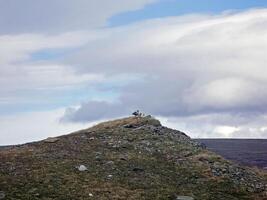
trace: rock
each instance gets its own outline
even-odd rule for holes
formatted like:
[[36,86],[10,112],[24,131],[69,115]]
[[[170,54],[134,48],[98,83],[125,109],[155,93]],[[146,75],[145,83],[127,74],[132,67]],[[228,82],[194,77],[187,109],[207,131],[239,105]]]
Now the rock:
[[5,194],[3,191],[0,191],[0,199],[4,199],[6,195]]
[[128,157],[126,156],[121,156],[118,158],[122,161],[127,161],[128,159]]
[[152,143],[146,140],[142,140],[144,141],[141,141],[141,144],[148,146],[152,145],[150,144]]
[[178,196],[177,195],[176,200],[194,200],[194,198],[187,196]]
[[46,139],[45,138],[44,142],[49,143],[54,143],[60,140],[58,138],[54,138],[50,137]]
[[88,194],[90,195],[88,196],[93,197],[93,194],[91,193]]
[[143,172],[144,170],[144,169],[137,167],[133,168],[133,171],[136,172]]
[[39,189],[35,188],[33,188],[28,191],[28,192],[32,194],[33,193],[37,193],[35,192]]
[[114,162],[113,161],[109,161],[105,163],[108,165],[114,165]]
[[81,164],[78,168],[79,171],[83,172],[88,170],[86,166],[82,165]]
[[136,127],[132,124],[127,124],[122,127],[126,128],[134,128]]

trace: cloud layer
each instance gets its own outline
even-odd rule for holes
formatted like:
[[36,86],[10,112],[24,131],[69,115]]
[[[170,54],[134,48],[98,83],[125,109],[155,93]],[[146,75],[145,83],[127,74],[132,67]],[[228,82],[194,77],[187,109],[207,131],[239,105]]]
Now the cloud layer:
[[[67,113],[65,117],[73,121],[84,121],[101,118],[103,109],[109,113],[114,113],[113,117],[129,114],[129,109],[138,108],[147,113],[170,118],[209,116],[220,115],[229,117],[226,121],[230,124],[234,117],[236,123],[230,126],[241,127],[240,120],[262,122],[256,125],[260,127],[264,126],[264,119],[259,117],[265,115],[267,106],[265,101],[267,97],[266,86],[267,80],[266,67],[267,59],[266,55],[267,49],[267,10],[261,9],[237,13],[227,13],[219,15],[194,15],[151,20],[120,28],[105,29],[106,36],[89,44],[82,50],[72,55],[63,62],[75,66],[76,73],[103,73],[108,76],[123,74],[133,75],[140,74],[144,77],[142,81],[133,82],[122,88],[117,102],[112,103],[89,101],[82,104],[79,108]],[[209,120],[213,127],[226,126],[221,124],[218,117],[217,121]],[[242,127],[234,129],[233,133],[242,130],[240,135],[247,136]]]
[[[62,93],[68,91],[76,89],[86,84],[101,82],[103,75],[95,74],[76,75],[74,69],[59,63],[45,59],[45,52],[54,51],[64,52],[73,49],[78,48],[91,39],[88,33],[80,32],[72,32],[67,33],[53,35],[37,34],[0,35],[0,115],[3,108],[9,106],[7,105],[15,106],[19,104],[41,104],[46,101],[46,102],[51,103],[51,99],[59,98]],[[40,57],[44,57],[44,59],[35,60],[33,54],[40,51]]]
[[22,113],[10,116],[0,116],[0,124],[1,128],[0,141],[0,146],[5,145],[18,144],[22,144],[27,142],[31,142],[44,139],[48,137],[54,137],[72,132],[92,126],[94,123],[79,124],[75,123],[63,124],[59,122],[59,118],[61,117],[64,112],[64,109],[58,109],[51,111]]
[[119,0],[105,1],[107,0],[74,0],[76,1],[68,0],[26,0],[22,1],[18,0],[0,0],[0,34],[19,33],[25,33],[56,32],[80,30],[85,30],[103,26],[105,26],[108,18],[119,13],[139,9],[150,3],[157,1],[155,0],[137,0],[133,1]]
[[[5,127],[12,126],[4,119],[11,119],[19,126],[24,116],[3,116],[20,103],[25,109],[27,104],[39,104],[38,110],[45,105],[53,105],[56,101],[63,106],[66,98],[74,99],[66,110],[55,116],[65,122],[75,123],[80,122],[84,123],[128,115],[135,109],[160,117],[166,125],[188,132],[194,137],[266,137],[267,100],[267,75],[266,71],[267,55],[267,9],[259,9],[234,13],[227,12],[219,15],[190,15],[149,20],[121,27],[105,27],[107,19],[113,15],[121,12],[138,9],[156,1],[152,0],[124,1],[118,0],[116,4],[108,2],[79,0],[74,2],[57,0],[44,2],[29,0],[21,2],[13,0],[8,1],[0,0],[0,50],[0,116]],[[31,119],[44,119],[48,113],[44,112],[31,115],[25,114],[25,126],[30,126]],[[76,95],[89,96],[82,102],[75,101]],[[7,128],[7,134],[13,130]],[[37,128],[28,132],[38,131]]]

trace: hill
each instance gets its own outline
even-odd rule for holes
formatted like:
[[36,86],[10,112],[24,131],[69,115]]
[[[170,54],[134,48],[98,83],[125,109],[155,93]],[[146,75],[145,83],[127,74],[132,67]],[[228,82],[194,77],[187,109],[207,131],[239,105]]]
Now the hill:
[[256,166],[259,168],[267,170],[267,139],[196,139],[196,141],[200,142],[206,145],[207,148],[216,153],[223,156],[223,157],[227,159],[232,160],[243,165],[249,166],[252,167]]
[[38,142],[15,146],[5,147],[0,150],[0,199],[13,200],[36,199],[49,200],[56,199],[60,200],[93,199],[101,200],[110,199],[145,199],[152,200],[156,199],[169,200],[251,200],[255,199],[262,200],[267,199],[267,177],[262,171],[237,165],[208,150],[201,144],[191,139],[185,134],[179,131],[163,127],[158,120],[149,117],[131,117],[102,123],[91,128],[67,135]]

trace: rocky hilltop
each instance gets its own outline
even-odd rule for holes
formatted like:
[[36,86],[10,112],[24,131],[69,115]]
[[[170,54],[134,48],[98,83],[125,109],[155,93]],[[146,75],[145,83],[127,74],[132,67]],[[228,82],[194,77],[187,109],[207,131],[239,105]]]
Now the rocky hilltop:
[[260,200],[267,199],[267,178],[265,174],[258,170],[240,166],[224,159],[216,154],[206,150],[204,146],[192,140],[185,134],[179,131],[163,127],[158,120],[149,117],[131,117],[103,123],[88,129],[79,131],[71,134],[38,142],[17,146],[4,147],[0,151],[0,199],[13,200],[36,199],[49,200],[56,199],[60,200],[93,199],[99,200],[118,199],[154,200],[158,199],[167,200]]

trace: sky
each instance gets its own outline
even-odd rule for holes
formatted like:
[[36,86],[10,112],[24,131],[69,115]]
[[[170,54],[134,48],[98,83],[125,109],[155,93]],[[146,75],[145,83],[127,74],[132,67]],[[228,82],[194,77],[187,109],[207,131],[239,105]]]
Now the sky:
[[91,126],[101,121],[128,116],[137,109],[161,119],[163,125],[183,131],[194,138],[267,138],[267,15],[267,2],[263,0],[197,0],[108,0],[45,0],[0,0],[0,145],[19,144],[43,139],[64,134]]

